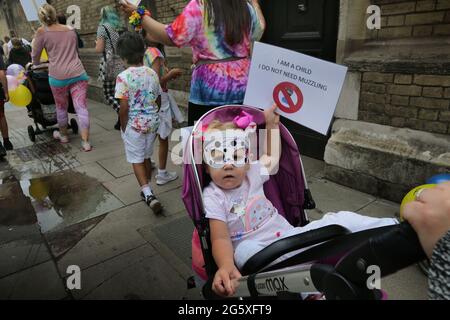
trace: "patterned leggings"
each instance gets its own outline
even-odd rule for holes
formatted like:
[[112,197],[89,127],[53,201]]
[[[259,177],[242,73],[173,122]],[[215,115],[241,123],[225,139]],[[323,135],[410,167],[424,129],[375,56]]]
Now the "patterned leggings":
[[114,111],[119,112],[120,106],[119,100],[115,98],[115,90],[116,82],[114,81],[105,81],[104,80],[103,85],[104,96],[108,104],[112,106],[114,110]]
[[87,99],[88,81],[79,81],[71,85],[63,87],[56,87],[50,86],[55,100],[57,116],[58,125],[61,127],[67,127],[68,123],[68,119],[69,93],[70,92],[76,113],[78,117],[81,129],[89,129],[90,125],[89,117],[89,113],[87,107]]

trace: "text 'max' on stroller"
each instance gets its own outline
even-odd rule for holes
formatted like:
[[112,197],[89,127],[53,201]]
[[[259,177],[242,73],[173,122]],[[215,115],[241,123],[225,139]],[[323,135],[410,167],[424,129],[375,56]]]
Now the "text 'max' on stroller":
[[[55,101],[49,84],[48,63],[45,63],[40,65],[34,66],[31,64],[27,65],[28,86],[32,94],[32,100],[30,104],[27,108],[29,112],[29,117],[33,119],[36,129],[32,125],[28,126],[28,133],[29,137],[32,142],[36,142],[36,135],[39,135],[47,131],[52,131],[59,130],[56,128],[48,128],[57,125],[56,108]],[[78,125],[76,120],[72,118],[68,126],[74,134],[78,134]],[[71,114],[75,114],[73,103],[69,94],[69,103],[68,112]]]
[[[243,277],[239,282],[236,297],[260,297],[297,298],[315,292],[324,293],[326,299],[385,299],[382,291],[368,285],[371,274],[366,271],[372,266],[378,266],[381,278],[426,258],[414,231],[408,223],[402,223],[397,225],[351,233],[343,226],[331,225],[276,241],[249,259],[240,271]],[[211,182],[203,164],[196,158],[202,147],[201,138],[202,126],[206,126],[213,120],[217,119],[223,122],[231,121],[243,111],[252,115],[259,129],[264,129],[265,121],[263,112],[256,108],[244,106],[223,106],[208,112],[195,125],[185,148],[183,188],[182,196],[186,208],[195,225],[192,244],[193,269],[198,276],[206,281],[203,287],[204,297],[208,299],[219,298],[212,291],[212,281],[217,270],[212,253],[209,222],[205,215],[203,204],[202,191]],[[292,226],[303,226],[309,223],[305,209],[313,209],[315,205],[308,188],[298,148],[292,136],[284,126],[280,124],[282,151],[278,174],[271,176],[264,186],[265,195]],[[284,254],[303,248],[309,248],[302,252],[274,265],[269,265]]]

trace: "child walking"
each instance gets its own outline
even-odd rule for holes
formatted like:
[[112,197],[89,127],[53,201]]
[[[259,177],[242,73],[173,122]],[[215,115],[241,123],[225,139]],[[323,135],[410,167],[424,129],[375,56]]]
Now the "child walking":
[[[281,152],[275,152],[276,147],[275,142],[280,141],[279,126],[279,116],[275,113],[276,105],[265,111],[268,147],[263,156],[257,161],[253,161],[250,151],[250,135],[256,132],[256,125],[247,119],[249,115],[236,118],[234,122],[224,123],[217,121],[210,123],[204,135],[203,154],[204,162],[207,166],[206,170],[212,181],[203,191],[205,212],[210,224],[212,252],[218,268],[213,281],[213,290],[218,294],[224,296],[231,296],[235,293],[234,280],[241,277],[239,269],[244,266],[245,262],[255,254],[277,240],[332,224],[342,225],[353,232],[390,225],[397,223],[396,219],[379,219],[366,217],[350,212],[329,213],[319,220],[312,222],[304,227],[292,227],[265,196],[263,186],[269,179],[269,174],[275,174],[277,170]],[[280,257],[275,263],[283,260],[299,251]]]
[[161,105],[161,89],[157,74],[150,68],[143,65],[143,59],[145,51],[145,45],[141,36],[136,33],[126,32],[118,40],[117,52],[128,68],[117,76],[115,97],[120,101],[121,134],[124,143],[127,161],[132,164],[135,175],[141,188],[141,197],[152,210],[156,214],[161,212],[162,206],[154,194],[150,186],[152,170],[150,160],[153,152],[154,144],[160,123],[158,111]]
[[161,100],[161,108],[159,112],[161,124],[158,130],[159,146],[159,166],[158,173],[156,176],[156,181],[157,185],[163,185],[175,180],[179,177],[176,172],[169,172],[166,170],[169,147],[169,137],[172,131],[173,114],[172,109],[178,107],[171,102],[167,86],[168,82],[177,78],[182,74],[182,70],[177,68],[169,70],[165,64],[165,59],[160,46],[148,40],[145,30],[142,33],[148,47],[144,57],[144,65],[154,70],[158,75],[162,89]]

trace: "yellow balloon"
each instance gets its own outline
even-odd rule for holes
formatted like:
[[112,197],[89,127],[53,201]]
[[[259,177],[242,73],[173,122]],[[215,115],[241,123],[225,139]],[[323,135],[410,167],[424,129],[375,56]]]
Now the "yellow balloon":
[[25,107],[31,103],[32,99],[32,95],[30,91],[27,87],[23,85],[19,85],[14,91],[9,91],[10,102],[14,105],[18,107]]
[[48,196],[49,192],[49,190],[48,185],[41,180],[39,179],[32,179],[31,182],[29,189],[29,192],[32,197],[37,200],[42,201]]
[[40,61],[41,63],[49,61],[48,60],[48,55],[46,49],[43,49],[41,53]]
[[426,184],[417,187],[408,192],[404,198],[403,199],[400,206],[400,220],[403,221],[403,214],[404,206],[409,203],[416,200],[416,196],[419,190],[432,188],[436,186],[436,184]]

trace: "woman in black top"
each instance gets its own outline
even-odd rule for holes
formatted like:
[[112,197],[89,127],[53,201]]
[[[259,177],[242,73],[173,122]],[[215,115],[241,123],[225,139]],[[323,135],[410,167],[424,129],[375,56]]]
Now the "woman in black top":
[[11,42],[12,42],[13,47],[10,52],[9,54],[8,65],[17,64],[18,64],[25,68],[27,64],[31,62],[31,55],[30,50],[27,49],[23,44],[21,40],[17,38],[13,38]]

